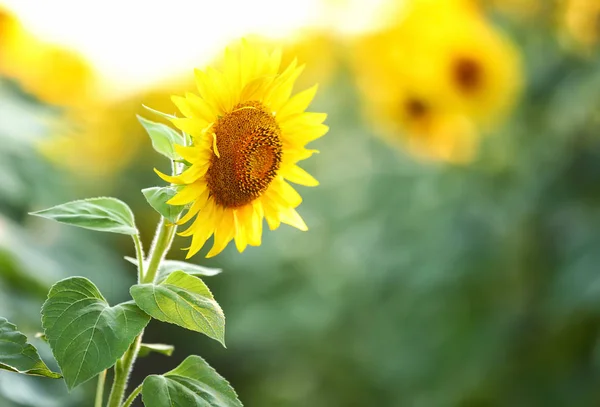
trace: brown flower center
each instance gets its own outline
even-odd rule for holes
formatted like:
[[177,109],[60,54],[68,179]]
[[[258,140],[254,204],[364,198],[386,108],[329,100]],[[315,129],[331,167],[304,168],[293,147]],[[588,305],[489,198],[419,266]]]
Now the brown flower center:
[[483,78],[483,71],[481,66],[478,61],[468,57],[460,57],[455,62],[453,68],[453,77],[459,89],[467,94],[475,91],[482,86]]
[[253,101],[239,104],[229,113],[219,119],[213,129],[216,136],[216,145],[219,156],[213,154],[207,174],[208,186],[211,194],[219,205],[229,208],[236,208],[248,204],[262,194],[267,188],[276,175],[281,162],[282,152],[281,131],[275,119],[260,102]]
[[430,109],[424,100],[414,97],[409,97],[404,103],[403,107],[406,114],[409,118],[417,120],[422,118],[428,114]]

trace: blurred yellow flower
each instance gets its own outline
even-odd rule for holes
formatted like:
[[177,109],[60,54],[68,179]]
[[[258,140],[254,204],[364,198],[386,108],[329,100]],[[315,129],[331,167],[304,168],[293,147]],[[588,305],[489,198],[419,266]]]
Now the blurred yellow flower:
[[42,141],[41,148],[46,156],[59,166],[72,172],[80,177],[105,181],[128,165],[140,150],[147,138],[146,134],[136,118],[136,114],[146,113],[140,103],[172,113],[174,109],[168,98],[172,89],[179,89],[184,92],[193,88],[193,83],[175,79],[156,88],[143,91],[121,100],[98,100],[65,110],[65,115],[58,117],[52,128],[52,136]]
[[298,79],[298,85],[302,87],[307,86],[316,82],[322,85],[329,82],[332,78],[339,64],[338,56],[339,52],[338,46],[335,37],[333,33],[325,30],[313,30],[303,32],[292,40],[282,44],[283,49],[282,64],[287,65],[295,59],[301,64],[306,64],[306,68],[301,78]]
[[359,40],[354,57],[359,86],[363,94],[368,115],[380,129],[393,138],[398,138],[402,133],[413,150],[428,151],[432,157],[462,162],[472,157],[477,141],[475,123],[488,125],[501,119],[516,100],[522,81],[518,54],[512,45],[484,19],[472,2],[461,0],[415,0],[401,10],[398,24]]
[[600,1],[596,0],[564,0],[561,11],[562,15],[560,19],[564,29],[568,36],[584,47],[590,47],[596,45],[600,38]]
[[304,231],[308,229],[295,209],[303,199],[288,182],[309,186],[319,185],[314,178],[298,166],[298,162],[311,156],[316,151],[304,148],[306,144],[324,135],[329,129],[323,124],[326,114],[305,112],[318,88],[314,86],[290,98],[295,81],[303,69],[294,61],[281,70],[281,51],[277,50],[270,53],[263,47],[243,41],[238,50],[226,50],[223,72],[211,68],[195,71],[196,82],[200,96],[190,93],[183,97],[173,96],[173,101],[185,117],[172,119],[174,125],[192,136],[192,146],[175,148],[190,165],[183,173],[172,177],[156,171],[164,180],[183,187],[168,203],[174,205],[191,205],[179,223],[183,224],[196,217],[190,227],[180,235],[193,237],[187,257],[191,257],[201,249],[209,237],[214,234],[214,244],[207,257],[220,253],[233,238],[240,253],[249,245],[261,245],[263,217],[273,231],[283,222]]
[[0,74],[13,79],[19,83],[25,91],[30,93],[47,103],[65,106],[73,106],[86,101],[92,97],[96,91],[95,75],[90,65],[76,52],[50,44],[44,42],[30,32],[10,13],[0,10]]
[[130,104],[124,103],[106,104],[100,103],[92,104],[76,109],[70,109],[53,124],[51,136],[41,141],[40,146],[42,151],[49,159],[62,168],[69,170],[81,178],[93,178],[106,181],[109,176],[119,171],[128,163],[140,144],[141,139],[132,126],[134,123],[125,115],[134,115],[135,111]]

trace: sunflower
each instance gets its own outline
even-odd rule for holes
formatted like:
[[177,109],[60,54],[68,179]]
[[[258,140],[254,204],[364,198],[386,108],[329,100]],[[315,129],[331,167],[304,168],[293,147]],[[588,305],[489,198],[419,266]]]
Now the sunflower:
[[393,25],[359,39],[355,45],[353,63],[367,114],[378,131],[394,141],[402,142],[419,155],[456,162],[464,162],[472,158],[476,149],[478,128],[494,123],[505,115],[516,99],[521,83],[518,55],[511,44],[487,22],[474,2],[466,0],[412,0],[396,11],[398,16]]
[[14,16],[0,7],[0,75],[8,77],[16,81],[25,91],[34,95],[42,101],[51,104],[70,107],[76,106],[93,98],[97,91],[97,78],[90,64],[78,53],[72,50],[46,42],[38,36],[35,35]]
[[564,32],[567,34],[568,38],[574,40],[576,44],[584,48],[590,48],[594,46],[599,42],[600,36],[600,2],[589,0],[564,0],[560,12],[562,12],[561,20]]
[[303,198],[287,181],[306,186],[316,186],[319,182],[296,164],[317,151],[305,148],[306,144],[324,135],[329,129],[323,123],[327,114],[304,112],[316,94],[316,85],[291,97],[293,84],[304,68],[293,61],[281,70],[281,50],[270,51],[261,46],[242,41],[238,48],[226,50],[222,72],[213,68],[194,71],[199,95],[188,93],[183,97],[173,95],[172,100],[185,117],[172,119],[173,125],[191,136],[191,146],[176,146],[176,150],[188,165],[181,174],[170,176],[157,172],[165,181],[180,186],[180,191],[167,203],[173,205],[189,205],[187,212],[177,223],[184,224],[195,218],[188,229],[178,234],[192,237],[187,257],[191,257],[200,250],[213,233],[215,242],[206,257],[211,257],[221,252],[233,238],[240,253],[249,245],[256,246],[261,244],[263,217],[272,231],[284,223],[305,231],[307,226],[296,210]]
[[108,181],[117,175],[139,155],[144,152],[141,148],[148,137],[135,116],[146,112],[141,104],[170,112],[174,110],[168,97],[174,90],[184,92],[194,88],[193,82],[177,77],[173,77],[158,86],[142,90],[124,98],[119,99],[104,97],[70,108],[50,122],[50,136],[40,141],[39,146],[44,155],[58,166],[81,178]]

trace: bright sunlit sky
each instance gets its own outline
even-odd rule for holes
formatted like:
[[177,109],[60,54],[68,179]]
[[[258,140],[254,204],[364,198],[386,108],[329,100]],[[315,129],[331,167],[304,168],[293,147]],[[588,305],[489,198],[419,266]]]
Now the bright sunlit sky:
[[[362,30],[372,22],[376,4],[381,4],[384,0],[198,0],[170,0],[166,1],[138,0],[111,0],[97,1],[75,0],[0,0],[20,18],[27,27],[47,41],[61,43],[77,50],[90,60],[109,87],[132,90],[195,66],[201,66],[221,50],[225,44],[249,33],[261,34],[270,37],[282,37],[294,34],[298,29],[309,26],[326,27],[344,33]],[[343,12],[338,8],[343,4]]]

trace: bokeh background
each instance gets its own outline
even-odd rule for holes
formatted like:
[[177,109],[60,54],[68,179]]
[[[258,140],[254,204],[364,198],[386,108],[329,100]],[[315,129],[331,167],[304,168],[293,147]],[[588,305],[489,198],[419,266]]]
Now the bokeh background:
[[[289,228],[265,233],[263,246],[238,254],[233,246],[214,259],[194,258],[199,264],[223,268],[223,274],[206,280],[227,315],[227,350],[204,336],[152,322],[144,340],[176,344],[173,357],[154,355],[139,361],[131,384],[136,385],[149,373],[163,373],[191,353],[202,355],[233,384],[246,406],[275,407],[501,407],[591,407],[600,405],[600,0],[385,0],[235,1],[103,2],[0,0],[0,312],[32,338],[40,328],[39,310],[52,283],[67,276],[82,275],[92,279],[111,302],[125,301],[136,270],[122,259],[134,252],[128,237],[109,236],[34,219],[26,213],[77,198],[105,195],[120,197],[133,208],[147,247],[157,219],[139,190],[160,183],[151,168],[169,166],[152,148],[135,117],[143,104],[174,114],[170,96],[194,89],[192,68],[219,62],[222,48],[242,36],[283,48],[288,62],[295,56],[307,66],[297,90],[320,82],[320,90],[311,110],[328,112],[329,134],[311,145],[321,151],[304,166],[322,182],[318,188],[300,188],[304,201],[299,210],[311,229],[305,233]],[[0,372],[0,407],[64,407],[90,405],[95,383],[87,383],[69,396],[63,383]],[[183,258],[186,241],[177,240],[170,257]],[[43,341],[32,339],[48,361],[52,356]]]

